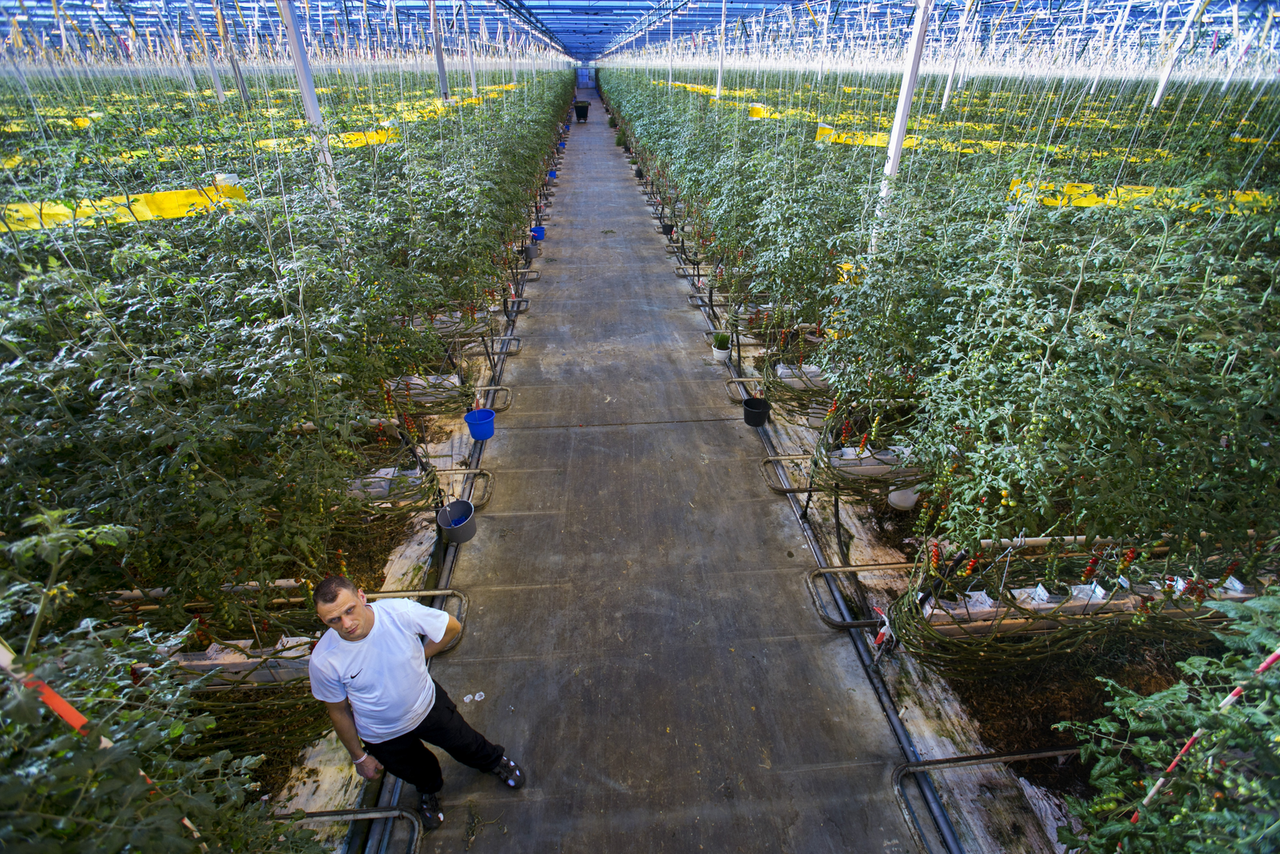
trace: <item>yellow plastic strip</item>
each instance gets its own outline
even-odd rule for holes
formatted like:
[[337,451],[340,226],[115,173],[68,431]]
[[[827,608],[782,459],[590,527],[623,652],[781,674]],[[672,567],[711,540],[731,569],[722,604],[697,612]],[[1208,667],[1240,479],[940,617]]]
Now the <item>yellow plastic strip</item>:
[[1018,202],[1035,200],[1048,207],[1091,207],[1102,205],[1140,209],[1147,207],[1163,209],[1220,210],[1234,214],[1248,213],[1272,208],[1273,197],[1256,190],[1219,193],[1203,197],[1203,202],[1189,202],[1179,195],[1182,191],[1176,188],[1160,188],[1149,186],[1118,186],[1100,194],[1094,184],[1078,183],[1055,184],[1012,179],[1010,186],[1009,197]]
[[107,222],[127,222],[179,218],[226,207],[233,201],[248,201],[242,187],[231,185],[216,185],[211,187],[111,197],[99,200],[86,200],[79,202],[74,210],[60,203],[11,204],[4,206],[0,224],[6,231],[36,230],[65,225],[75,221],[89,226]]

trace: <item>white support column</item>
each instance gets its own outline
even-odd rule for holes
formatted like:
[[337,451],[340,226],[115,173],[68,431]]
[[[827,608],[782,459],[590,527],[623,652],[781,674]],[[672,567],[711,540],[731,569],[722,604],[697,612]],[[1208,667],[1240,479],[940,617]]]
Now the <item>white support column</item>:
[[462,0],[462,7],[464,23],[464,35],[465,45],[469,66],[471,86],[473,98],[479,98],[477,82],[474,52],[470,34],[468,9],[467,8],[467,0]]
[[240,95],[244,109],[248,109],[250,102],[249,91],[237,58],[236,46],[231,35],[231,29],[227,26],[224,14],[219,3],[214,0],[215,13],[219,36],[222,41],[223,47],[231,66],[236,85]]
[[829,27],[832,15],[833,5],[832,0],[828,0],[826,14],[824,18],[821,36],[821,41],[819,49],[819,62],[817,76],[815,83],[820,86],[825,69],[825,58],[827,50]]
[[434,55],[438,73],[442,101],[448,101],[450,97],[446,70],[443,57],[441,32],[437,12],[435,0],[428,0],[428,7],[432,37]]
[[668,61],[668,82],[669,88],[673,86],[673,62],[675,46],[674,35],[674,19],[675,15],[673,7],[668,17],[669,23]]
[[322,181],[332,206],[338,206],[338,195],[335,168],[328,142],[328,136],[319,106],[307,53],[303,44],[296,11],[291,0],[276,0],[299,86],[306,119],[311,128],[321,163]]
[[966,32],[976,0],[968,0],[957,31],[957,38],[954,51],[953,61],[947,79],[941,104],[941,110],[945,112],[952,92],[954,79],[960,58]]
[[1261,23],[1257,24],[1231,64],[1227,75],[1223,82],[1221,92],[1226,93],[1238,67],[1244,60],[1249,50],[1261,34],[1264,40],[1271,23],[1271,17],[1268,13],[1265,24]]
[[888,195],[888,178],[897,174],[899,166],[922,56],[933,0],[917,0],[916,17],[913,26],[909,53],[904,70],[895,117],[889,138],[888,155],[884,169],[886,180],[882,185],[881,198]]
[[197,36],[203,47],[209,71],[218,102],[225,103],[226,97],[219,74],[213,60],[211,47],[200,20],[193,0],[188,0],[188,7],[192,20],[193,34]]
[[722,92],[723,71],[725,56],[726,29],[727,9],[727,0],[722,0],[720,32],[719,55],[716,90],[715,98],[719,102]]
[[1197,0],[1192,7],[1161,71],[1158,86],[1150,106],[1154,109],[1159,107],[1179,54],[1196,20],[1200,18],[1208,4],[1209,0]]

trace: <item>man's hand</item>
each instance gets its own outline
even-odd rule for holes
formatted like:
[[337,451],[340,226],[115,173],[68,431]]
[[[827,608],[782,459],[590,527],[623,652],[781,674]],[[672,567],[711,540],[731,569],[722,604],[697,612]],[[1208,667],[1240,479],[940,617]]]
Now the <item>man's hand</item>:
[[459,635],[462,629],[461,625],[456,618],[449,614],[448,619],[448,624],[440,641],[424,643],[424,652],[425,658],[429,659],[443,650]]
[[357,772],[363,779],[372,780],[379,776],[383,770],[383,766],[371,755],[366,755],[360,762],[355,764]]
[[362,757],[360,761],[355,763],[358,774],[365,779],[375,779],[384,768],[373,756],[365,754],[357,732],[349,701],[344,700],[338,703],[325,703],[339,740],[348,751],[353,761],[358,757]]

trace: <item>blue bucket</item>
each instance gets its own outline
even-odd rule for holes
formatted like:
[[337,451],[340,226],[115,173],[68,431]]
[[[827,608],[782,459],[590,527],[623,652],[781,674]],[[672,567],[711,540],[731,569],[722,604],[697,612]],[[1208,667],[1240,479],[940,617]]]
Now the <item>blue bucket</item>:
[[530,229],[531,235],[534,240],[539,241],[545,239],[545,226],[535,226]]
[[495,431],[494,427],[495,411],[490,409],[477,409],[467,413],[463,419],[467,423],[472,439],[476,441],[482,441],[491,438]]
[[558,147],[562,149],[566,147],[566,145],[563,141],[558,144]]
[[555,171],[554,169],[549,171],[548,176],[549,179],[552,180],[556,179],[557,175],[556,169]]

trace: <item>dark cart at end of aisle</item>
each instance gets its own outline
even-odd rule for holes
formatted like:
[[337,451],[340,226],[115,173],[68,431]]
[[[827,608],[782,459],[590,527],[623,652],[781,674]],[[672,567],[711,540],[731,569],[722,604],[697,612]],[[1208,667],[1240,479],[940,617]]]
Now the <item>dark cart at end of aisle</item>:
[[580,100],[573,103],[577,123],[587,122],[590,102]]

